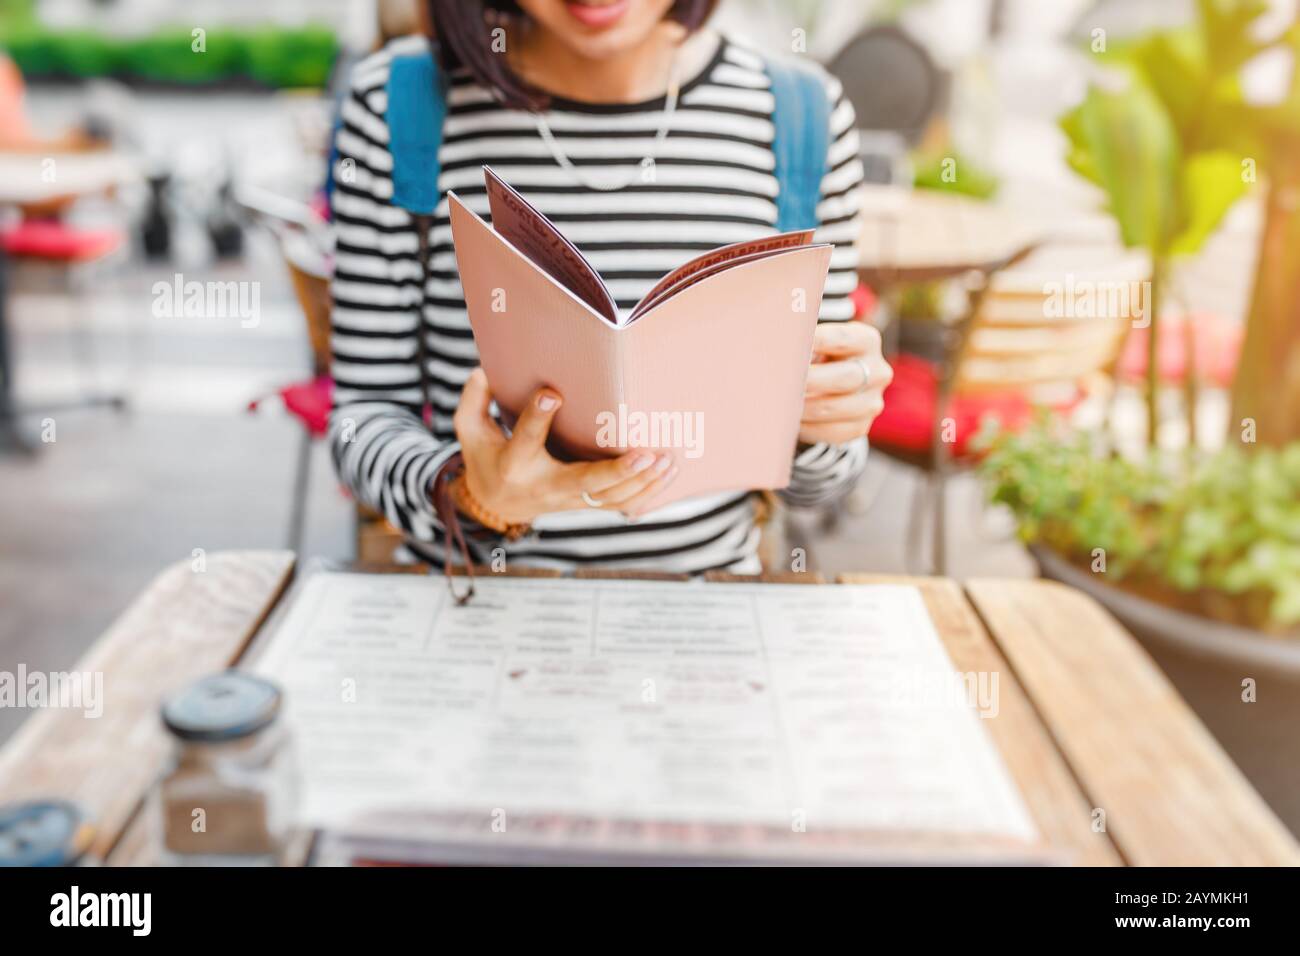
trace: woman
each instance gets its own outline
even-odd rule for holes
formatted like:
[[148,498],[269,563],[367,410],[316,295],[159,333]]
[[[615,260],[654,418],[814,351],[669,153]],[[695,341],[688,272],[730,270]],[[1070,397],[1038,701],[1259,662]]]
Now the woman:
[[[491,386],[480,368],[457,275],[444,197],[429,234],[430,281],[424,290],[412,217],[393,205],[385,104],[390,48],[359,64],[337,141],[341,169],[333,200],[337,247],[333,318],[336,393],[330,440],[344,484],[402,528],[414,553],[436,565],[443,564],[443,526],[430,495],[435,479],[459,451],[465,464],[455,499],[469,527],[471,559],[566,568],[590,564],[697,573],[715,569],[757,573],[760,495],[744,491],[691,498],[645,513],[645,504],[676,477],[666,458],[635,452],[604,462],[560,463],[544,447],[549,425],[565,396],[541,389],[508,436],[491,414]],[[431,0],[430,11],[451,82],[441,148],[440,192],[450,189],[486,214],[482,165],[499,171],[575,242],[613,289],[620,309],[629,309],[663,274],[704,249],[773,232],[775,216],[770,92],[760,56],[702,27],[713,5],[705,0]],[[827,501],[852,486],[866,462],[866,434],[890,377],[875,330],[852,318],[860,166],[851,107],[828,77],[832,132],[815,239],[836,244],[816,334],[791,485],[780,494],[799,506]],[[416,328],[425,334],[432,431],[422,423]],[[640,174],[649,158],[656,173],[648,183]]]

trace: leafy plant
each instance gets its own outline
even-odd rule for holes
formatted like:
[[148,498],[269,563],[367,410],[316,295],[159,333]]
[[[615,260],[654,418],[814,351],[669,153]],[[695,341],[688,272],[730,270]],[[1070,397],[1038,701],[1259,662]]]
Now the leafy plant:
[[1021,539],[1040,543],[1084,566],[1091,566],[1098,549],[1105,555],[1105,576],[1136,589],[1185,595],[1190,609],[1219,616],[1223,602],[1233,604],[1235,620],[1271,629],[1300,626],[1300,442],[1247,454],[1232,445],[1191,467],[1173,469],[1155,455],[1139,462],[1100,452],[1093,439],[1041,420],[1020,434],[998,434],[990,427],[979,440],[988,453],[981,466],[993,501],[1007,505],[1016,516]]
[[[1159,312],[1173,259],[1198,252],[1229,209],[1249,189],[1250,179],[1243,171],[1240,70],[1260,48],[1249,39],[1249,26],[1267,6],[1264,0],[1198,0],[1198,21],[1190,28],[1158,32],[1101,54],[1106,64],[1119,72],[1122,88],[1116,92],[1093,84],[1082,102],[1059,121],[1070,142],[1069,161],[1074,170],[1101,188],[1126,246],[1147,249],[1152,263],[1146,392],[1148,436],[1155,436],[1157,416]],[[1186,375],[1188,422],[1194,437],[1194,376]]]

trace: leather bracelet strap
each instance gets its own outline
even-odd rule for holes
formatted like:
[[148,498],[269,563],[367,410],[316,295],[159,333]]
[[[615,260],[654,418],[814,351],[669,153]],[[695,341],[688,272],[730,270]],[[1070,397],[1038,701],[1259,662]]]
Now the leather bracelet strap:
[[[432,482],[431,495],[436,513],[444,529],[445,550],[444,571],[450,592],[458,605],[465,605],[475,594],[473,568],[458,511],[451,492],[451,485],[463,471],[464,463],[462,454],[458,451],[439,469]],[[452,555],[452,544],[454,538],[461,552],[462,562],[468,582],[468,589],[462,594],[458,594],[454,582]]]

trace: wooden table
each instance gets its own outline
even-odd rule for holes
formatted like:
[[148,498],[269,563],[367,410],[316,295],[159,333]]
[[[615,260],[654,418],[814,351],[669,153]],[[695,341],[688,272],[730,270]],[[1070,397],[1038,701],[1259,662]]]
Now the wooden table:
[[[1079,865],[1300,865],[1300,848],[1139,646],[1102,608],[1080,592],[1039,580],[975,580],[960,584],[948,579],[845,575],[841,581],[907,583],[919,587],[956,670],[998,674],[998,713],[985,721],[1046,841]],[[236,663],[284,595],[295,566],[290,552],[228,552],[209,555],[201,572],[187,560],[164,571],[84,656],[75,670],[104,672],[104,716],[90,721],[74,710],[47,709],[32,715],[0,752],[0,803],[35,797],[61,797],[78,801],[95,819],[99,830],[92,850],[112,864],[148,862],[151,852],[147,814],[140,811],[169,746],[157,714],[161,699],[197,676]],[[822,584],[814,574],[784,574],[767,579]],[[1095,827],[1099,809],[1105,813],[1104,831]]]

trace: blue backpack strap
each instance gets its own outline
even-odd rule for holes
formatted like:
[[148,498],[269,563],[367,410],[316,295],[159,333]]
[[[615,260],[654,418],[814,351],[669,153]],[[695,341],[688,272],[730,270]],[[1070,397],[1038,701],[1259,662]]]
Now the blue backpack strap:
[[[427,288],[430,276],[429,235],[432,218],[440,198],[438,183],[440,171],[439,151],[447,109],[445,84],[432,48],[396,56],[391,61],[386,87],[387,103],[385,116],[389,132],[389,148],[392,159],[393,204],[408,211],[413,217],[418,246],[418,259],[422,272],[421,288]],[[416,334],[416,351],[422,397],[421,419],[432,429],[432,399],[425,334]]]
[[447,109],[444,82],[432,50],[396,56],[392,59],[386,87],[387,97],[386,119],[389,132],[389,147],[393,162],[393,203],[415,215],[433,215],[439,200],[438,180],[440,171],[439,152]]
[[778,186],[776,227],[779,232],[812,228],[818,225],[817,208],[821,192],[821,181],[826,172],[830,135],[830,106],[823,81],[815,72],[801,65],[770,59],[766,63],[774,99],[773,119],[774,127],[773,149]]

